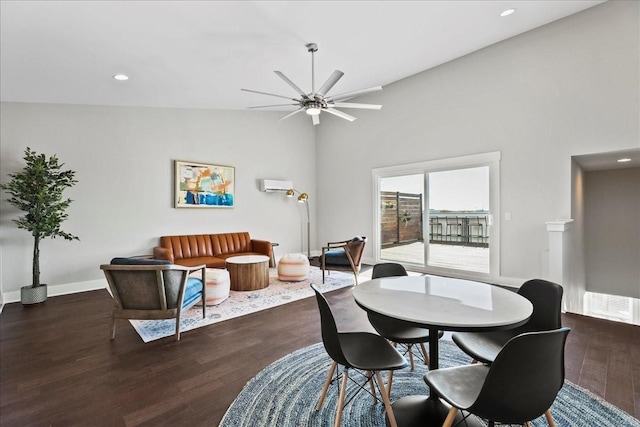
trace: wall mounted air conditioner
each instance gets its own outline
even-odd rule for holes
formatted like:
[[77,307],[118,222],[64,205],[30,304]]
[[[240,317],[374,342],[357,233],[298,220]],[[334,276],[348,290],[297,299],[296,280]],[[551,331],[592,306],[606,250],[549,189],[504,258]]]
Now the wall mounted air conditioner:
[[293,183],[290,181],[280,180],[262,179],[260,182],[260,190],[264,192],[285,192],[288,190],[293,188]]

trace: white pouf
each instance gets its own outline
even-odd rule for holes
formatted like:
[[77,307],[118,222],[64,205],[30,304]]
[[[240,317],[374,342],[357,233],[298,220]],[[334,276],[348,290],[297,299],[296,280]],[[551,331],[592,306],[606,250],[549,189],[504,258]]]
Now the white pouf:
[[310,264],[308,258],[303,254],[285,254],[279,260],[277,268],[279,280],[284,281],[301,281],[307,279],[310,269]]
[[224,269],[208,268],[207,267],[205,276],[206,286],[206,305],[208,306],[220,304],[230,296],[230,277],[228,271]]

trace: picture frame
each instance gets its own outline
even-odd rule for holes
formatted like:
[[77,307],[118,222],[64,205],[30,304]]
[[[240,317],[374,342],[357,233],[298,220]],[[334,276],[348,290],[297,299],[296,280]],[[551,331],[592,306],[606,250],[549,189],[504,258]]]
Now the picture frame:
[[233,208],[235,204],[235,167],[231,166],[213,164],[190,161],[175,160],[175,183],[174,194],[175,208]]

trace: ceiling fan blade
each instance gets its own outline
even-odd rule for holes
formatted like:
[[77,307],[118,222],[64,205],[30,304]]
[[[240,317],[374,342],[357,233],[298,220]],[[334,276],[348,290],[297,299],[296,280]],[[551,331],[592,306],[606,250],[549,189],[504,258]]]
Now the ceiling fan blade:
[[296,85],[281,72],[279,71],[274,71],[274,74],[275,73],[280,77],[295,90],[301,95],[303,99],[309,99],[308,95],[306,94]]
[[297,99],[286,96],[274,94],[258,91],[247,89],[240,89],[243,91],[260,94],[278,97],[295,101],[299,101]]
[[280,120],[283,120],[288,118],[302,111],[304,111],[304,108],[300,108],[300,109],[294,111],[282,117]]
[[299,104],[295,103],[297,104],[282,104],[272,105],[254,106],[248,107],[246,108],[252,109],[265,108],[272,107],[291,106],[299,106]]
[[367,109],[376,110],[380,110],[382,107],[382,105],[374,104],[349,103],[342,102],[338,102],[336,103],[328,104],[333,107],[350,108]]
[[373,92],[382,90],[382,86],[377,86],[371,88],[349,92],[331,96],[326,99],[328,102],[335,101],[343,100],[347,99]]
[[333,108],[328,108],[322,110],[326,112],[337,116],[347,120],[351,122],[353,122],[357,118],[340,111]]
[[321,96],[324,97],[326,93],[330,91],[331,89],[339,80],[344,74],[344,73],[338,70],[337,70],[333,72],[333,73],[329,78],[321,87],[316,93],[316,94]]
[[321,115],[311,115],[312,119],[313,125],[318,125],[320,122],[319,116]]

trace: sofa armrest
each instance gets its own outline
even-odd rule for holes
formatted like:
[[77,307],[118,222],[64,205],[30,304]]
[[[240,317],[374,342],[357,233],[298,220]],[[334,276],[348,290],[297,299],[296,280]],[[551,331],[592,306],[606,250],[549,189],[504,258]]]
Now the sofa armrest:
[[251,242],[252,247],[252,251],[255,252],[263,254],[266,256],[271,257],[272,250],[272,246],[270,241],[252,239]]
[[167,248],[161,247],[162,246],[158,246],[153,248],[153,255],[155,259],[166,260],[172,263],[173,264],[175,260],[172,251]]

